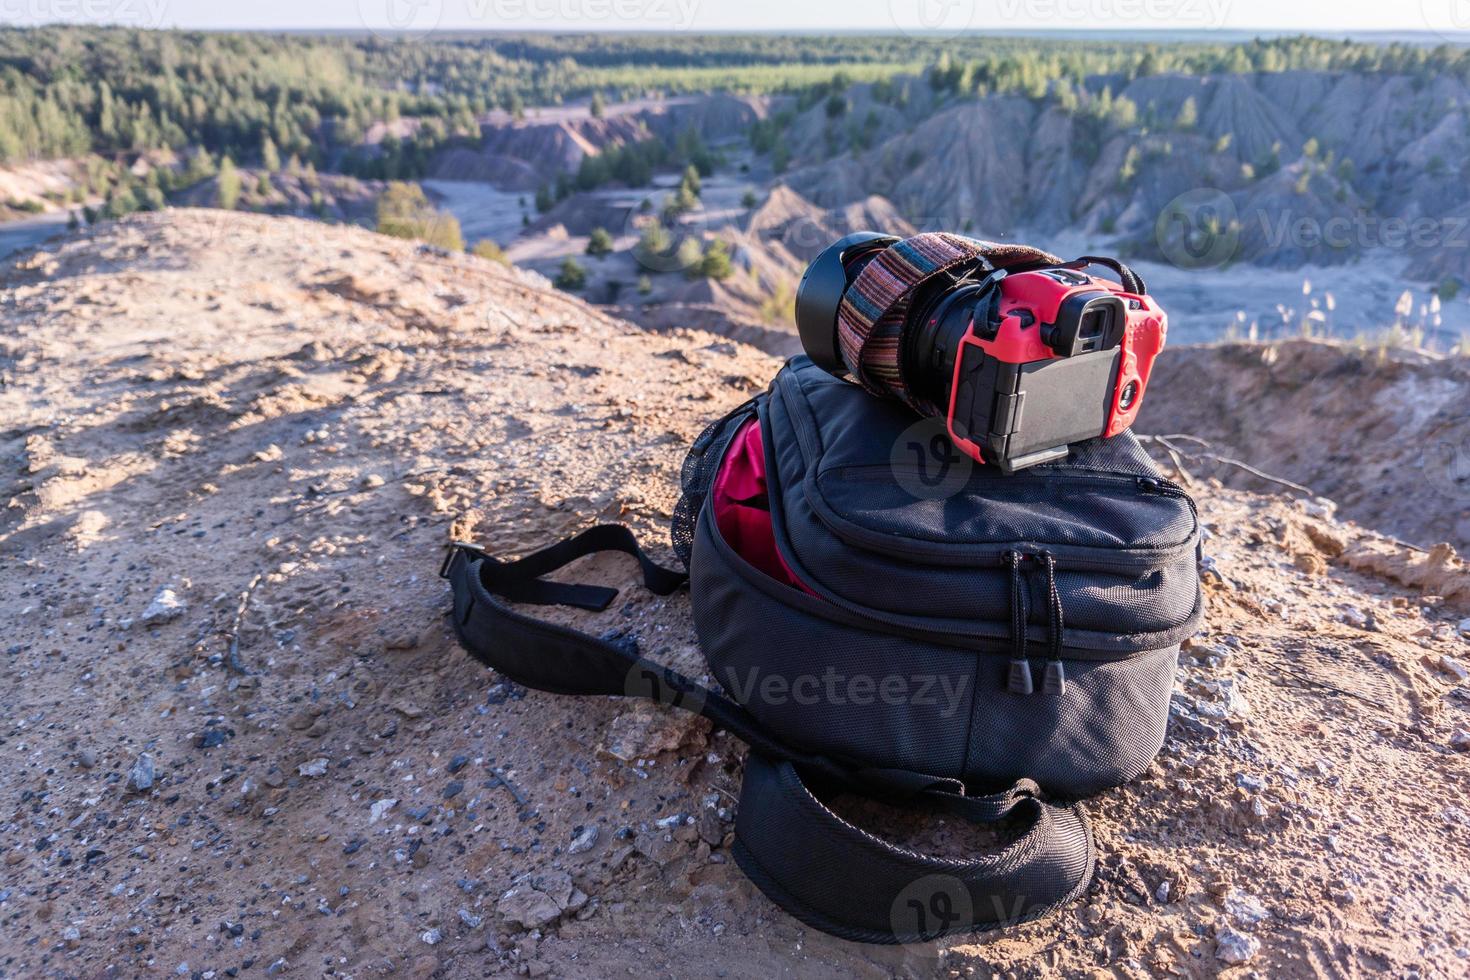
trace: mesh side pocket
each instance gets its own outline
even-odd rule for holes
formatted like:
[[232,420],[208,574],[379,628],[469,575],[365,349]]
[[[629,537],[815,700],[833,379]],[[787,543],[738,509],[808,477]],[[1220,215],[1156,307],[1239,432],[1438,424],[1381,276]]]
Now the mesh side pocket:
[[675,507],[671,522],[671,543],[676,554],[687,570],[690,564],[695,530],[699,515],[716,475],[719,463],[730,440],[743,421],[755,412],[755,399],[750,399],[707,426],[694,441],[682,465],[680,478],[681,496]]

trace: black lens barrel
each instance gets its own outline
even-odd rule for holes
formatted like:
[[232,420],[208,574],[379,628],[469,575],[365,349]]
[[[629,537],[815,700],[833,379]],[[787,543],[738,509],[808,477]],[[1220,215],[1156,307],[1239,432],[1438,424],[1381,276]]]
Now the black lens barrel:
[[864,264],[863,257],[870,259],[880,251],[899,241],[897,237],[870,231],[861,231],[846,236],[824,249],[808,266],[798,287],[795,305],[795,318],[803,348],[812,361],[825,370],[840,377],[848,373],[837,338],[837,315],[844,293]]

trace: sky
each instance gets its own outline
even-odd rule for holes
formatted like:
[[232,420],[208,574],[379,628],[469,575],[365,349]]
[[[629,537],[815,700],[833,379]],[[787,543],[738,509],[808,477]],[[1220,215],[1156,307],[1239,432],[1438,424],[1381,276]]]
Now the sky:
[[923,32],[946,36],[970,30],[1102,29],[1112,33],[1151,29],[1183,31],[1306,31],[1331,33],[1428,31],[1450,36],[1470,29],[1470,0],[1401,0],[1395,3],[1344,3],[1340,0],[989,0],[315,0],[0,0],[0,25],[25,26],[46,23],[116,23],[145,27],[390,30],[422,35],[438,30],[572,30],[593,32],[635,30],[849,30]]

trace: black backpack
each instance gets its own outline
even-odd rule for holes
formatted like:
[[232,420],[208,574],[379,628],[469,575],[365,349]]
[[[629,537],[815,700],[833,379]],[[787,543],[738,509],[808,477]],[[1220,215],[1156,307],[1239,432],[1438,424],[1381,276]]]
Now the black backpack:
[[[1197,510],[1185,491],[1162,477],[1130,432],[1073,446],[1067,459],[1007,476],[953,453],[938,424],[831,376],[798,356],[756,397],[710,425],[693,444],[684,465],[672,540],[688,574],[654,564],[622,525],[602,525],[516,561],[500,561],[465,543],[452,546],[441,571],[454,588],[454,626],[469,653],[521,685],[562,694],[645,696],[704,715],[748,743],[732,856],[769,899],[816,929],[852,940],[887,943],[919,941],[1036,918],[1082,894],[1096,860],[1089,823],[1073,800],[1125,782],[1146,769],[1163,744],[1179,644],[1194,632],[1201,614]],[[541,578],[581,556],[619,550],[639,560],[647,587],[664,596],[689,583],[694,621],[717,691],[641,657],[629,647],[515,612],[503,600],[604,609],[616,590]],[[958,817],[1007,829],[999,852],[956,859],[927,855],[885,841],[840,817],[824,802],[840,791],[892,801],[921,800]]]

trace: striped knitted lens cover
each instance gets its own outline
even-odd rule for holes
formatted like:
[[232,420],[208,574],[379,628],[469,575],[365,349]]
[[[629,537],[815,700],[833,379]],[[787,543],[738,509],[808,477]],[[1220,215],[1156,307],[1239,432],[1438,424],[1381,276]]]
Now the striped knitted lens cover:
[[1061,264],[1060,257],[1028,246],[972,239],[948,233],[923,233],[893,244],[867,264],[844,294],[838,313],[838,342],[844,362],[856,381],[873,394],[896,397],[924,413],[932,409],[916,404],[907,391],[900,367],[901,332],[910,297],[915,289],[932,276],[979,257],[995,269],[1026,263]]

